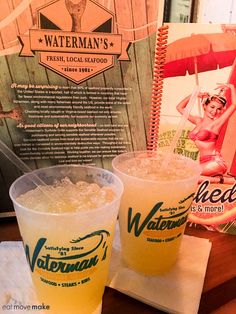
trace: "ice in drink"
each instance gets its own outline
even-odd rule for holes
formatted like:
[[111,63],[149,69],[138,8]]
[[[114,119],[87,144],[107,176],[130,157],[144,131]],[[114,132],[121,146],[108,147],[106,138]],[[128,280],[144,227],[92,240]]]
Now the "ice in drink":
[[16,210],[17,218],[24,244],[27,259],[31,272],[34,285],[40,302],[50,306],[50,310],[46,313],[65,314],[91,314],[100,306],[108,274],[110,256],[114,231],[122,188],[122,184],[119,179],[109,172],[98,168],[78,166],[57,166],[38,170],[37,174],[42,176],[50,186],[33,189],[33,183],[31,184],[27,175],[20,178],[12,185],[10,192]]
[[122,256],[123,260],[130,268],[147,275],[157,275],[165,273],[173,266],[176,261],[179,248],[186,224],[189,211],[200,174],[200,168],[197,162],[180,155],[175,155],[171,156],[168,167],[164,166],[166,157],[165,153],[149,152],[132,152],[119,155],[113,161],[113,165],[114,173],[120,177],[124,185],[124,189],[119,216],[120,234],[121,238]]

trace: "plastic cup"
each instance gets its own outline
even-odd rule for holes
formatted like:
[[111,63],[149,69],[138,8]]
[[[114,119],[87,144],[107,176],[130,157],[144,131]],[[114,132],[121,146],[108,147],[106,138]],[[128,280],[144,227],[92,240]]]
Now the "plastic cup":
[[[114,158],[112,164],[114,173],[119,176],[124,185],[124,192],[122,197],[119,218],[122,257],[124,262],[129,268],[146,275],[159,275],[168,272],[176,262],[180,245],[186,224],[188,215],[197,185],[201,170],[199,164],[191,159],[180,155],[172,154],[169,159],[168,168],[162,168],[163,158],[159,160],[160,153],[164,157],[164,153],[145,151],[141,152],[132,152],[121,154]],[[131,169],[134,165],[135,173]]]
[[55,314],[100,313],[102,299],[107,278],[113,239],[121,195],[123,191],[123,184],[114,174],[106,170],[87,166],[65,165],[39,169],[34,172],[48,185],[52,185],[54,181],[67,177],[73,182],[84,181],[91,183],[95,182],[101,186],[110,186],[115,193],[115,197],[112,202],[95,209],[75,212],[63,212],[57,213],[37,211],[20,205],[16,199],[21,195],[35,188],[35,184],[31,181],[30,173],[18,178],[12,185],[10,189],[10,196],[13,202],[21,235],[23,240],[26,255],[33,281],[39,301],[50,308],[46,312]]

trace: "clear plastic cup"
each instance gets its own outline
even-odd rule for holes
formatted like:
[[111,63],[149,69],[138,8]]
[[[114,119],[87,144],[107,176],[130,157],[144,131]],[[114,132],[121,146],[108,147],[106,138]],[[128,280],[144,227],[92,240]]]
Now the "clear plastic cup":
[[[51,308],[46,313],[63,314],[101,313],[101,304],[108,273],[111,250],[121,195],[123,191],[123,183],[112,173],[103,169],[86,166],[66,165],[39,169],[34,172],[48,185],[52,185],[54,181],[68,177],[72,182],[85,181],[90,183],[94,182],[101,186],[109,186],[115,193],[114,199],[109,203],[94,209],[79,211],[67,211],[66,204],[63,203],[61,212],[55,212],[39,211],[22,206],[17,200],[19,196],[35,188],[35,184],[31,181],[32,173],[26,174],[16,180],[10,188],[10,196],[13,202],[21,235],[23,240],[26,255],[33,281],[39,301]],[[50,189],[46,195],[51,203]],[[58,199],[54,199],[56,204],[62,196],[58,195]],[[36,201],[41,203],[40,198]]]
[[119,214],[119,220],[121,243],[122,257],[127,266],[138,272],[147,275],[159,275],[169,271],[176,261],[180,245],[186,224],[188,215],[200,175],[201,170],[199,164],[191,159],[180,155],[174,155],[168,156],[169,160],[168,166],[163,168],[164,161],[166,157],[164,152],[157,152],[144,151],[140,152],[133,152],[121,154],[114,158],[112,164],[114,173],[121,179],[124,185],[124,191],[121,202],[121,206]]

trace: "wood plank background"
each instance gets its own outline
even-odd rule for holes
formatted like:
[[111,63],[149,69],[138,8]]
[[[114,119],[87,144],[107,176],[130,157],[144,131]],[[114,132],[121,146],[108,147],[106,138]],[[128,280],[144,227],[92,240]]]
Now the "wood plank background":
[[[127,101],[130,105],[118,107],[123,112],[115,123],[126,124],[130,127],[122,131],[122,135],[129,144],[126,150],[141,150],[146,149],[146,135],[148,130],[153,66],[156,32],[157,27],[156,22],[158,13],[158,0],[150,0],[146,1],[140,0],[100,0],[99,3],[115,14],[115,32],[121,33],[126,43],[133,43],[129,48],[130,61],[115,61],[114,67],[80,84],[84,86],[109,87],[128,87],[132,89],[127,94]],[[75,84],[61,76],[39,65],[37,55],[32,58],[19,57],[20,45],[17,35],[27,34],[29,29],[36,26],[36,9],[51,2],[50,0],[3,0],[0,5],[0,101],[4,111],[11,110],[17,106],[11,101],[18,98],[13,88],[9,88],[14,81],[20,84],[44,84],[64,86],[70,86]],[[0,154],[0,212],[13,210],[8,195],[9,185],[22,173]],[[16,128],[17,121],[10,118],[0,118],[0,139],[14,150],[14,143],[21,143],[24,135],[20,130]],[[55,160],[26,161],[32,169],[55,164]],[[98,159],[96,165],[110,169],[111,160],[104,160]],[[23,6],[22,14],[17,14]],[[26,110],[28,106],[24,105],[22,111]],[[113,123],[112,118],[109,123]],[[88,123],[93,121],[85,121]]]

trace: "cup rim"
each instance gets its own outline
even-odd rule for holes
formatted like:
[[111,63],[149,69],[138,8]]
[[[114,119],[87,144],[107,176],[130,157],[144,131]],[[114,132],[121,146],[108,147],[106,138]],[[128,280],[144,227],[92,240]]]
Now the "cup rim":
[[[54,165],[52,166],[39,168],[27,173],[23,174],[12,183],[9,190],[9,195],[13,203],[17,205],[18,207],[27,212],[32,213],[36,215],[53,216],[65,216],[82,215],[86,215],[89,213],[93,213],[108,209],[114,205],[118,200],[120,200],[123,193],[124,187],[123,183],[119,177],[112,172],[106,169],[93,166],[86,165],[68,164],[69,165],[66,164],[62,165]],[[81,168],[94,169],[99,171],[103,171],[108,174],[113,176],[119,183],[119,185],[118,192],[115,193],[115,197],[112,201],[112,202],[102,205],[102,206],[90,209],[81,211],[69,212],[49,212],[37,211],[30,208],[26,207],[18,202],[12,194],[13,194],[13,189],[15,185],[16,184],[25,177],[26,177],[31,173],[39,172],[43,170],[51,169],[56,168],[62,168],[64,167],[77,168]]]
[[[196,166],[196,172],[192,175],[185,178],[173,180],[172,179],[164,180],[158,180],[142,178],[137,177],[126,173],[121,171],[115,164],[119,158],[123,157],[121,156],[126,156],[134,154],[151,153],[158,153],[158,151],[139,150],[137,151],[132,151],[124,153],[121,154],[116,156],[112,161],[112,167],[114,172],[114,170],[118,173],[126,177],[127,178],[131,178],[135,180],[150,183],[156,183],[169,184],[174,181],[177,182],[181,182],[185,181],[199,177],[201,172],[201,168],[200,164],[196,161],[190,158],[183,155],[174,153],[169,153],[172,155],[178,155],[187,160]],[[160,152],[165,153],[165,150]]]

